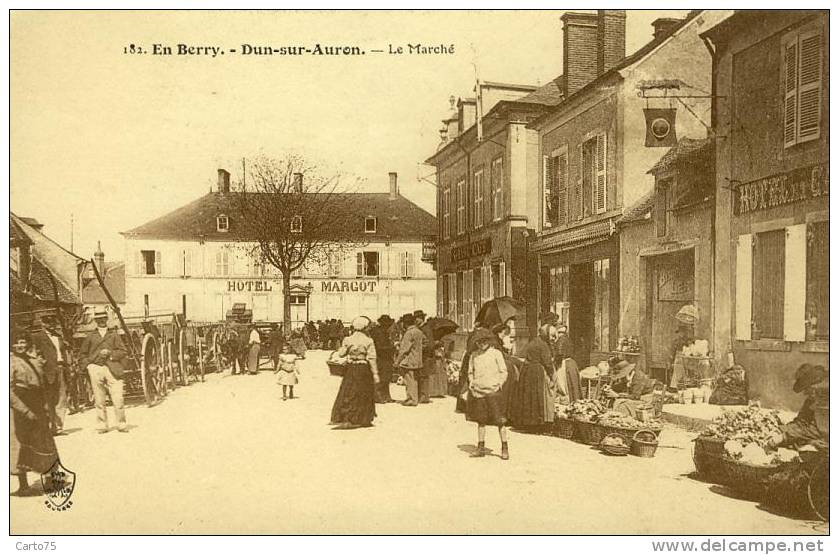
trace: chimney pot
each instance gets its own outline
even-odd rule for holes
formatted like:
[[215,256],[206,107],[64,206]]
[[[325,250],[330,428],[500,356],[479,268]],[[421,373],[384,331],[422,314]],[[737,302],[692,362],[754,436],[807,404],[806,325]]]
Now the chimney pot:
[[292,188],[293,192],[298,193],[303,193],[303,174],[296,171],[293,175],[293,181]]
[[398,177],[397,172],[389,172],[389,196],[390,200],[394,200],[399,197],[398,183],[397,179]]
[[101,249],[101,241],[97,241],[97,249],[94,255],[94,262],[98,271],[99,271],[100,275],[104,277],[104,254]]
[[230,192],[230,174],[227,170],[223,169],[218,169],[218,193],[226,194]]
[[626,10],[598,10],[597,49],[597,75],[601,75],[619,64],[626,54],[625,48],[626,40]]
[[670,33],[674,27],[682,22],[682,20],[677,18],[658,18],[652,22],[653,30],[653,36],[655,40],[658,40]]
[[594,13],[566,12],[561,18],[563,25],[563,73],[565,77],[566,88],[565,92],[566,96],[570,96],[593,80],[597,78],[597,50],[598,28],[598,15]]

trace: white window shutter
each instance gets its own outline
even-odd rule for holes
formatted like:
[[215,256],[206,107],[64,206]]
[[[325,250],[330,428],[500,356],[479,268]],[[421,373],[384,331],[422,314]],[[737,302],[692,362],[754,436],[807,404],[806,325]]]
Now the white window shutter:
[[601,134],[597,136],[597,176],[595,186],[594,198],[595,210],[596,213],[602,213],[606,211],[606,175],[607,147],[606,134]]
[[135,262],[135,269],[136,275],[144,275],[145,273],[143,265],[143,258],[142,251],[136,251]]
[[556,185],[557,191],[556,195],[557,209],[557,218],[559,225],[563,225],[567,224],[568,218],[568,154],[566,150],[557,157],[556,164]]
[[807,224],[790,226],[786,229],[785,258],[784,317],[784,340],[789,341],[805,341],[806,274],[807,230]]
[[499,296],[507,296],[506,271],[506,265],[504,261],[502,261],[499,266],[500,268],[499,273],[500,271],[500,287]]
[[356,272],[357,276],[363,276],[364,274],[364,260],[363,253],[359,252],[358,254],[357,252],[357,270]]
[[550,207],[552,202],[551,195],[551,157],[546,155],[543,158],[543,174],[542,178],[543,188],[543,214],[542,218],[543,222],[543,228],[548,228],[552,227],[552,223],[550,219]]
[[583,218],[585,213],[584,206],[583,183],[583,173],[585,170],[583,160],[584,160],[583,153],[583,144],[581,143],[578,147],[578,153],[577,178],[575,190],[576,198],[576,202],[578,210],[576,219],[579,220]]
[[408,258],[408,277],[416,277],[416,266],[415,253],[411,252],[407,254]]
[[822,37],[820,31],[812,31],[800,34],[798,46],[799,61],[798,82],[798,142],[816,139],[820,136],[821,105],[823,45]]
[[735,312],[735,337],[739,340],[751,340],[752,306],[752,234],[745,234],[738,237],[736,251],[736,278],[735,285],[736,289]]
[[162,267],[161,252],[159,251],[155,251],[155,274],[160,275],[162,275]]
[[784,147],[794,146],[796,142],[797,112],[798,72],[798,42],[797,37],[785,45],[784,52],[784,102],[783,125]]

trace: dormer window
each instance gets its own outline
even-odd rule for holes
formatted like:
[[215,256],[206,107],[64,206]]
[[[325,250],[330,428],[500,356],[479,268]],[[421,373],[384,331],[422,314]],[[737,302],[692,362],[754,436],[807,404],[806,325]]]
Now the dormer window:
[[217,232],[229,232],[229,221],[228,216],[222,214],[222,215],[217,216]]
[[366,216],[364,224],[364,233],[377,233],[377,218],[373,216]]
[[291,221],[290,228],[291,233],[302,233],[302,216],[294,216]]

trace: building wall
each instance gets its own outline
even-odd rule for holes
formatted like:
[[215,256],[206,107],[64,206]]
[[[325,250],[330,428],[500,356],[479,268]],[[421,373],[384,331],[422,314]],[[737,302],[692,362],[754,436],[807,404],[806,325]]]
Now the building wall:
[[[801,405],[802,398],[791,391],[796,368],[803,362],[828,365],[828,347],[826,343],[805,341],[735,340],[737,308],[737,240],[740,235],[765,231],[827,218],[828,198],[824,196],[756,210],[742,216],[735,213],[738,196],[733,190],[740,184],[814,165],[828,163],[829,128],[827,50],[828,39],[825,38],[822,86],[821,138],[784,149],[782,119],[783,110],[782,37],[816,15],[807,11],[784,11],[741,19],[729,41],[719,41],[714,76],[717,93],[730,99],[716,103],[715,121],[718,134],[729,139],[717,142],[717,177],[716,256],[718,269],[715,286],[716,310],[714,341],[718,357],[733,349],[736,361],[748,370],[751,393],[766,405],[795,409]],[[827,16],[821,19],[826,34]]]
[[[283,317],[282,279],[277,270],[269,266],[263,275],[259,275],[246,253],[244,244],[208,243],[131,239],[126,241],[126,315],[140,315],[144,314],[144,296],[149,295],[150,313],[181,312],[182,296],[187,295],[187,318],[198,321],[219,321],[234,303],[244,302],[252,309],[258,302],[262,308],[253,318],[279,322]],[[328,276],[326,270],[312,264],[291,280],[291,285],[311,286],[312,291],[309,302],[309,319],[336,318],[348,319],[361,314],[378,317],[382,313],[399,314],[420,308],[429,313],[435,312],[436,274],[430,264],[421,261],[422,243],[371,243],[356,251],[378,251],[380,258],[380,272],[378,277],[357,277],[355,251],[346,253],[338,276]],[[160,251],[161,274],[152,276],[138,274],[136,260],[139,250]],[[234,258],[229,275],[215,275],[215,257],[218,250],[229,247]],[[415,277],[403,278],[399,270],[402,252],[412,252],[415,264]],[[192,271],[185,277],[180,259],[184,250],[192,252]]]

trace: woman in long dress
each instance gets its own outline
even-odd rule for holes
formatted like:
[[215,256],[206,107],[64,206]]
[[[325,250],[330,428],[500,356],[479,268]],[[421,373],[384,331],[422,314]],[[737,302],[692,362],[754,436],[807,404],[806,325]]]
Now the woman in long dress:
[[346,365],[340,388],[332,408],[331,423],[336,425],[336,429],[351,429],[371,426],[376,415],[375,406],[375,387],[379,382],[378,370],[376,361],[377,357],[375,346],[371,337],[365,333],[370,325],[370,319],[361,316],[354,319],[352,323],[353,334],[343,339],[341,347],[332,355],[337,358],[346,358]]
[[25,496],[35,494],[28,484],[27,471],[46,473],[58,459],[58,453],[52,435],[43,378],[40,361],[27,354],[30,344],[28,336],[17,331],[12,339],[12,351],[10,359],[10,474],[18,477],[19,488],[13,495]]
[[441,398],[446,396],[448,389],[448,383],[445,354],[445,343],[441,340],[434,342],[433,349],[433,356],[430,362],[431,368],[428,383],[428,393],[430,397],[437,398]]
[[525,428],[539,428],[554,421],[554,397],[551,385],[555,372],[550,344],[550,339],[556,329],[549,325],[543,325],[540,329],[537,337],[526,345],[522,353],[525,360],[517,382],[512,388],[509,406],[509,418],[513,426]]
[[253,375],[258,373],[259,354],[261,346],[261,340],[259,332],[255,326],[252,326],[251,329],[248,342],[248,348],[247,363],[248,373]]

